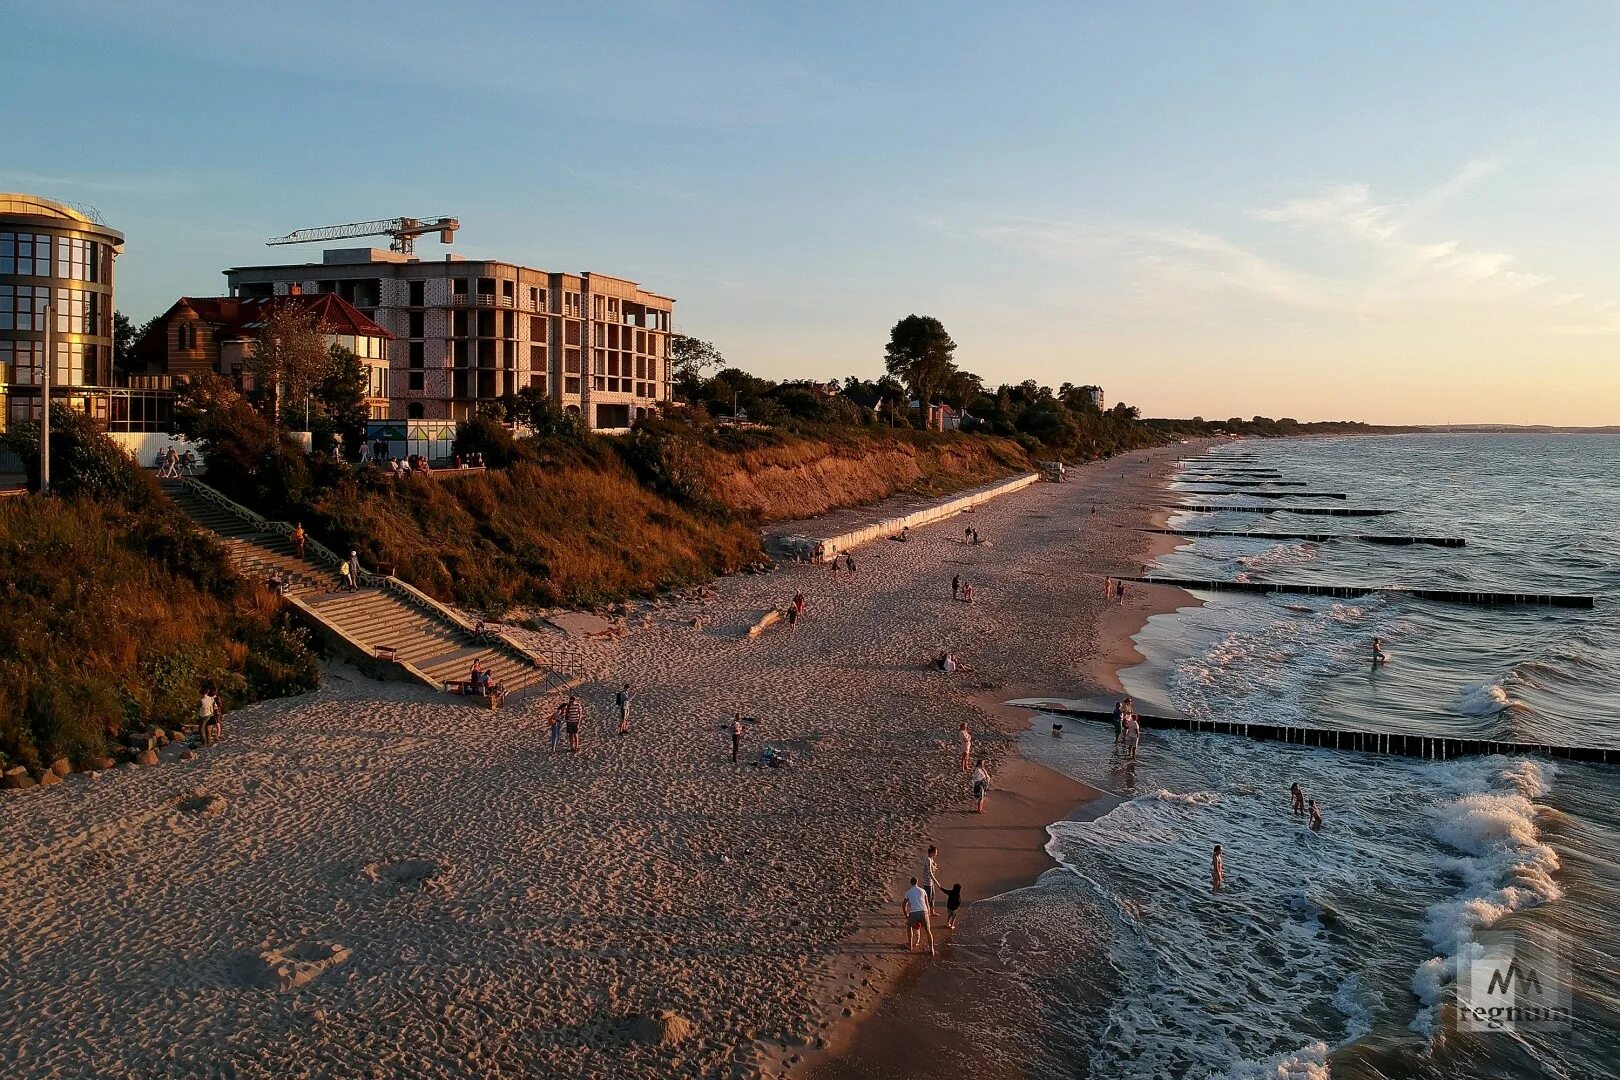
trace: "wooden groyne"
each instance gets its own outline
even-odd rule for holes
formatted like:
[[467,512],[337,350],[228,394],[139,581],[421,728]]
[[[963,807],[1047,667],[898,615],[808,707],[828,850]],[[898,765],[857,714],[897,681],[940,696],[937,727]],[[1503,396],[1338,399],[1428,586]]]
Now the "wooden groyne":
[[1214,478],[1209,479],[1184,477],[1174,481],[1180,483],[1205,484],[1222,484],[1232,487],[1306,487],[1306,481],[1270,480],[1234,480]]
[[[1371,731],[1301,727],[1236,721],[1199,720],[1176,716],[1154,716],[1138,713],[1142,727],[1216,734],[1296,745],[1445,761],[1456,757],[1490,755],[1531,755],[1602,764],[1620,764],[1620,748],[1614,748],[1471,739]],[[1045,713],[1112,724],[1112,711],[1032,706]]]
[[1204,513],[1234,512],[1249,513],[1280,513],[1284,512],[1307,515],[1348,516],[1352,517],[1375,516],[1399,513],[1399,509],[1383,508],[1312,507],[1269,506],[1165,504],[1167,509]]
[[1392,594],[1433,601],[1488,606],[1531,605],[1587,609],[1595,608],[1595,597],[1579,595],[1495,592],[1396,587],[1368,587],[1320,584],[1188,579],[1148,575],[1122,580],[1170,586],[1191,590],[1244,592],[1262,594],[1276,593],[1351,598],[1375,594]]
[[1289,532],[1270,532],[1227,530],[1182,530],[1163,528],[1151,528],[1144,531],[1161,534],[1194,537],[1234,537],[1281,541],[1288,540],[1299,540],[1319,543],[1343,540],[1349,540],[1392,545],[1428,545],[1446,547],[1466,547],[1466,539],[1453,537],[1431,537],[1373,534],[1317,533]]
[[1274,491],[1232,490],[1203,490],[1186,492],[1190,495],[1219,495],[1223,494],[1238,495],[1251,498],[1272,499],[1312,497],[1342,500],[1348,498],[1347,493],[1329,492],[1297,491],[1278,492]]

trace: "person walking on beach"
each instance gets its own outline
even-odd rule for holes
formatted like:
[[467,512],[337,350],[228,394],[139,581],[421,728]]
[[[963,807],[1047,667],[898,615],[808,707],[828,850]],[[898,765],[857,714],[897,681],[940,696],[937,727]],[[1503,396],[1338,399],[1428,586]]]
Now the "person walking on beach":
[[340,588],[347,590],[352,588],[350,581],[350,575],[351,571],[349,562],[346,560],[341,563],[339,571],[340,579]]
[[930,923],[930,911],[927,897],[919,886],[917,877],[913,877],[902,903],[902,909],[906,920],[908,932],[907,948],[909,952],[919,951],[922,933],[927,932],[930,955],[936,955],[936,951]]
[[930,845],[925,858],[922,877],[922,886],[927,898],[930,914],[937,914],[937,905],[935,894],[938,883],[938,849],[936,845]]
[[1313,831],[1320,831],[1322,827],[1323,821],[1321,812],[1315,800],[1310,800],[1309,805],[1309,828]]
[[846,570],[849,575],[853,577],[856,572],[856,567],[855,562],[851,553],[847,552],[844,555]]
[[203,746],[213,746],[222,733],[221,708],[218,696],[211,687],[205,687],[201,694],[199,708],[199,727]]
[[580,730],[584,720],[584,710],[583,705],[576,696],[571,694],[568,699],[565,716],[565,726],[569,739],[570,751],[574,753],[580,752]]
[[1296,816],[1303,816],[1306,812],[1306,796],[1298,782],[1294,782],[1290,789],[1290,798],[1291,812]]
[[356,551],[352,550],[350,551],[347,564],[349,568],[349,582],[351,590],[358,590],[359,586],[360,565]]
[[979,759],[970,779],[972,794],[976,804],[976,813],[985,814],[985,802],[990,783],[990,777],[984,759]]
[[971,582],[964,582],[962,586],[962,600],[969,604],[974,603],[974,588]]
[[731,752],[731,760],[733,764],[737,764],[739,759],[739,750],[744,731],[743,719],[740,712],[735,714],[731,732],[732,747]]
[[964,773],[970,771],[971,756],[973,737],[965,719],[961,726],[959,734],[962,747],[961,762],[961,768]]
[[805,608],[805,600],[803,592],[795,593],[790,609],[789,621],[791,626],[795,628],[802,619]]
[[1221,844],[1215,844],[1213,850],[1211,868],[1211,883],[1213,892],[1219,892],[1224,886],[1224,863],[1223,850]]
[[1125,599],[1125,583],[1121,581],[1116,583],[1115,587],[1116,597],[1116,602],[1122,605]]
[[951,584],[953,600],[958,598],[961,586],[961,579],[959,574],[955,574],[952,579]]
[[550,727],[549,749],[555,753],[559,748],[561,735],[568,711],[569,701],[559,703],[554,713]]
[[1105,576],[1105,582],[1104,589],[1105,601],[1112,601],[1113,591],[1113,580],[1111,576]]
[[626,682],[617,693],[615,699],[619,717],[618,733],[621,737],[628,735],[630,730],[630,714],[632,695],[631,683]]

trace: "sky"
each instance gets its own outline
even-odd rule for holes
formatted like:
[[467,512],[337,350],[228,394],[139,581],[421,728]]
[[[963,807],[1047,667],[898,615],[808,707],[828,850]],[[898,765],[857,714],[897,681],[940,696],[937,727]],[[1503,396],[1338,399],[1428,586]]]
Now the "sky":
[[1620,424],[1620,3],[777,3],[373,3],[252,5],[0,0],[0,187],[93,206],[128,238],[117,281],[119,308],[141,321],[183,296],[223,293],[225,267],[319,257],[320,247],[267,249],[263,240],[297,228],[397,216],[457,215],[463,225],[451,250],[424,239],[419,254],[498,258],[542,268],[619,275],[676,298],[675,329],[715,342],[730,362],[767,378],[877,376],[890,327],[911,312],[939,316],[958,344],[957,361],[989,382],[1094,383],[1152,416],[1265,416],[1403,423]]

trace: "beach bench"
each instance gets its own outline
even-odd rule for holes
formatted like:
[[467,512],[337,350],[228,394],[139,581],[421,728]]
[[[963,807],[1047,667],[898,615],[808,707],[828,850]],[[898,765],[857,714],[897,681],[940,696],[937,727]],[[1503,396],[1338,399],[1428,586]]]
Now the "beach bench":
[[386,645],[378,645],[374,647],[374,654],[375,658],[386,662],[393,663],[398,661],[398,647]]
[[496,683],[490,685],[487,693],[481,695],[473,691],[471,680],[465,679],[446,679],[441,683],[445,692],[461,696],[484,697],[488,702],[491,711],[498,711],[504,701],[505,693],[504,687],[500,684]]

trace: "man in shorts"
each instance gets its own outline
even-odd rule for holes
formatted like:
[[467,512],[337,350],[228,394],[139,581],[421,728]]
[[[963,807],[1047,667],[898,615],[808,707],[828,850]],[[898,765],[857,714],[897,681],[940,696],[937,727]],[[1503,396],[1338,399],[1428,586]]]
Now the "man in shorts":
[[930,955],[936,955],[936,951],[930,923],[930,911],[928,899],[923,890],[919,887],[917,878],[910,878],[910,887],[905,895],[902,906],[908,930],[908,951],[914,952],[919,950],[922,936],[925,931],[928,937]]
[[584,712],[583,705],[575,695],[570,695],[566,706],[565,719],[566,732],[569,739],[570,751],[576,753],[580,752],[580,730],[584,720]]

